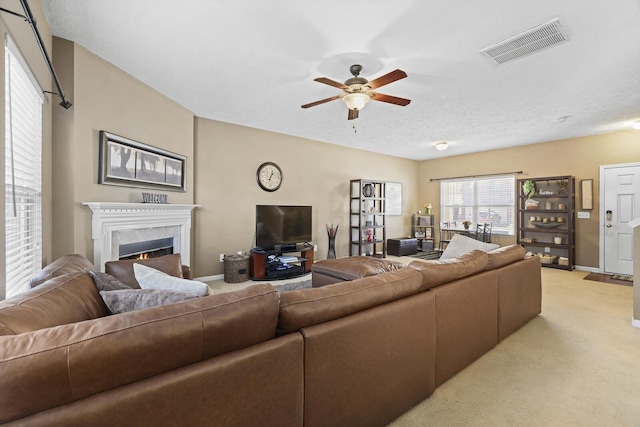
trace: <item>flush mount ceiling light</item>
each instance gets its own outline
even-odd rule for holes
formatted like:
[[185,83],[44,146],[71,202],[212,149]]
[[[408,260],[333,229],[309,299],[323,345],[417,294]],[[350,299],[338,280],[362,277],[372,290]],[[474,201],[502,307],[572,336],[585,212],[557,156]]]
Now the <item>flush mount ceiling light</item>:
[[440,142],[435,145],[435,146],[437,150],[442,151],[446,150],[448,147],[448,143],[446,142]]
[[632,123],[632,127],[635,129],[640,130],[640,120],[636,120],[636,121]]

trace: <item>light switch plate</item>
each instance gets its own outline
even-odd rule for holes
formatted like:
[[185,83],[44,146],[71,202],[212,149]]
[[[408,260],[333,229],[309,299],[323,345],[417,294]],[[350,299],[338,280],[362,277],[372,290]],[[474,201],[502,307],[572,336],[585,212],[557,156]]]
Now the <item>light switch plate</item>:
[[590,217],[590,212],[579,211],[577,214],[577,218],[584,219],[589,219]]

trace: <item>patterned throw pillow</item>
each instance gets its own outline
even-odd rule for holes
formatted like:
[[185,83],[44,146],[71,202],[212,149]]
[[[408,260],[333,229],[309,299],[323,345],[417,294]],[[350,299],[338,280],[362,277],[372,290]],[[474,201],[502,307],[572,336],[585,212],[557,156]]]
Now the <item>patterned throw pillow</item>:
[[100,294],[111,313],[116,314],[158,306],[168,304],[180,302],[199,297],[197,295],[183,292],[179,292],[167,290],[143,289],[129,289],[123,290],[101,291]]
[[101,272],[96,272],[88,269],[84,271],[86,271],[92,278],[99,292],[100,291],[106,291],[121,290],[132,289],[131,287],[123,283],[114,277],[108,274]]

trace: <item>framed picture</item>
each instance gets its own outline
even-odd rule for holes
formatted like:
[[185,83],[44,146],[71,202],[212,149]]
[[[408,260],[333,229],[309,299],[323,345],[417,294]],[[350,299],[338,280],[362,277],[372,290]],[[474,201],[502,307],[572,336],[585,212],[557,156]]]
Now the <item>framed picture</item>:
[[402,215],[402,183],[385,182],[385,211],[386,215]]
[[581,210],[593,210],[593,179],[582,179],[581,182]]
[[103,184],[167,190],[186,192],[186,157],[181,155],[164,150],[104,131],[100,131],[99,140],[99,166],[98,183]]

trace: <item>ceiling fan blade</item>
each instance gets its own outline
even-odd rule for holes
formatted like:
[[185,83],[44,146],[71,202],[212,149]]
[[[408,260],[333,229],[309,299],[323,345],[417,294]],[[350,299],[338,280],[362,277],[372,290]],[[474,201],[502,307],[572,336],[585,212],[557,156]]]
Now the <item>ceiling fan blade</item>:
[[308,108],[322,104],[328,102],[341,98],[344,95],[340,94],[342,95],[337,95],[332,97],[320,100],[307,104],[300,106],[303,108]]
[[389,103],[397,105],[404,106],[408,105],[411,101],[412,100],[408,99],[387,95],[378,93],[372,93],[372,99],[376,101],[386,102]]
[[403,70],[397,69],[393,71],[377,78],[366,84],[372,89],[374,89],[388,84],[401,79],[407,77],[407,75]]
[[329,79],[325,77],[320,77],[313,80],[315,81],[329,85],[335,87],[342,89],[348,89],[348,86],[347,86],[342,83]]
[[358,118],[359,109],[349,109],[348,112],[348,120],[353,120]]

